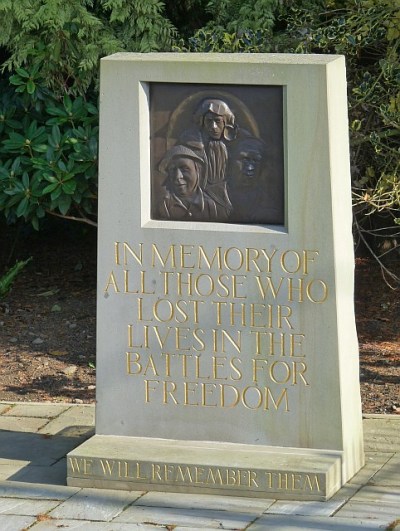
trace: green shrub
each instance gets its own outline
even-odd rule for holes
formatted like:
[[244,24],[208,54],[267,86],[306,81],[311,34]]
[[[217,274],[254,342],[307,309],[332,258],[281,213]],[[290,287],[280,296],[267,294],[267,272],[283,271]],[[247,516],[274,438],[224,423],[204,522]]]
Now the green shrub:
[[170,21],[163,16],[164,4],[158,0],[102,0],[98,2],[91,0],[9,0],[0,3],[0,17],[2,24],[0,35],[0,46],[7,57],[2,66],[3,76],[0,82],[0,209],[10,224],[21,218],[39,230],[42,220],[49,214],[96,225],[98,120],[97,102],[99,61],[100,57],[124,50],[140,52],[167,50],[171,48],[176,31]]
[[95,224],[97,189],[97,169],[98,111],[96,105],[80,96],[72,98],[66,94],[60,101],[46,88],[35,68],[30,70],[18,68],[15,74],[1,84],[0,115],[0,210],[4,212],[8,222],[13,223],[19,218],[31,223],[38,230],[40,221],[48,213]]
[[210,19],[206,25],[198,30],[185,41],[181,40],[174,48],[178,51],[203,52],[255,53],[268,52],[272,51],[272,38],[274,25],[279,4],[278,0],[210,0],[205,7],[205,13],[209,15]]
[[13,283],[18,275],[22,270],[33,258],[29,258],[23,261],[18,261],[7,271],[0,277],[0,299],[4,298],[11,289]]
[[183,51],[206,52],[268,52],[345,54],[347,63],[348,92],[355,234],[378,258],[398,247],[396,239],[399,233],[400,215],[399,149],[400,126],[400,70],[399,59],[400,37],[400,0],[321,0],[243,1],[213,0],[207,4],[214,16],[211,21],[184,42],[180,42],[176,49]]
[[210,31],[221,29],[226,32],[231,33],[235,32],[238,33],[252,31],[272,31],[275,20],[275,14],[279,4],[278,0],[210,0],[207,5],[206,10],[213,16],[206,27]]
[[44,82],[57,96],[66,94],[84,95],[90,87],[97,82],[100,57],[124,50],[129,51],[143,52],[167,50],[171,47],[176,30],[169,21],[163,16],[164,4],[158,0],[101,0],[97,2],[90,0],[7,0],[0,3],[0,19],[2,23],[2,30],[0,34],[0,45],[6,49],[8,56],[2,67],[11,72],[20,67],[36,67]]
[[355,234],[378,259],[398,248],[397,237],[399,233],[400,215],[400,183],[399,179],[400,141],[400,73],[399,53],[400,43],[400,0],[351,0],[353,1],[331,2],[331,9],[306,9],[297,3],[282,13],[286,23],[285,32],[276,35],[277,49],[305,53],[328,53],[345,54],[347,62],[349,112]]
[[[0,116],[0,208],[10,222],[23,219],[38,228],[41,220],[48,213],[95,224],[97,188],[97,78],[99,57],[118,51],[136,51],[253,52],[333,53],[346,55],[347,64],[355,233],[378,257],[397,247],[395,239],[399,231],[400,208],[399,161],[400,68],[399,64],[400,24],[400,0],[210,0],[185,0],[181,2],[152,0],[73,0],[64,3],[59,0],[8,0],[0,3],[2,26],[0,45],[6,54],[2,72],[12,72],[1,81]],[[175,22],[180,32],[176,31],[170,20]]]

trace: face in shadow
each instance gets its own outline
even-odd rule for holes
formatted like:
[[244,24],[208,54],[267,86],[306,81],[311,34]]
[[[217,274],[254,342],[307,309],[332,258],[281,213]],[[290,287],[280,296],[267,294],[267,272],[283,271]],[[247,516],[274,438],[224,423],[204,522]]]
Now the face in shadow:
[[241,188],[251,188],[257,186],[260,182],[264,166],[265,151],[263,142],[257,139],[247,139],[247,140],[240,142],[233,155],[232,166],[232,178],[234,186]]

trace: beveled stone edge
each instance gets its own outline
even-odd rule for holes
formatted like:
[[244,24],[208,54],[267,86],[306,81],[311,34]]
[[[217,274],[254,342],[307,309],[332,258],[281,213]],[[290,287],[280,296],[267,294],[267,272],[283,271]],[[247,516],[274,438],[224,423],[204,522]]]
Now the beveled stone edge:
[[[172,445],[163,452],[159,460],[154,460],[154,453],[146,451],[146,446],[134,449],[134,440],[140,438],[104,436],[94,436],[67,455],[67,482],[68,486],[124,490],[209,494],[293,500],[326,501],[342,486],[341,470],[342,464],[342,453],[306,449],[308,455],[300,448],[268,448],[268,452],[263,452],[263,446],[257,451],[253,450],[246,455],[241,451],[238,456],[233,454],[232,444],[228,445],[227,453],[232,455],[235,466],[228,467],[224,458],[220,465],[215,461],[221,454],[220,449],[216,454],[207,443],[207,448],[200,448],[184,441],[187,450],[192,448],[194,456],[189,463],[184,459],[179,459],[180,454],[178,449]],[[119,447],[122,439],[126,439],[127,445],[125,451],[118,448],[118,457],[115,456],[115,441]],[[310,489],[308,492],[300,492],[299,486],[302,481],[304,491],[306,482]],[[292,461],[286,468],[282,461],[286,456]],[[208,480],[211,476],[216,486],[210,487]],[[151,444],[151,440],[146,439],[140,442]],[[297,457],[298,464],[293,466],[293,459]],[[260,456],[264,456],[264,463],[260,463]],[[284,484],[288,485],[291,481],[292,487],[285,488]],[[220,484],[216,484],[216,476]],[[157,440],[156,445],[163,441]],[[266,484],[260,486],[260,481]],[[276,467],[274,461],[279,463]]]

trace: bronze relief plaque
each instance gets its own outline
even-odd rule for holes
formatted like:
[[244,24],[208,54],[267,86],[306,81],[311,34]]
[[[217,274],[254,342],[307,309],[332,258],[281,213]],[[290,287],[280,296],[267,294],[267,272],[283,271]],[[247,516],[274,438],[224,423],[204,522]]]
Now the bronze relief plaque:
[[158,220],[187,221],[200,221],[251,224],[284,224],[284,193],[283,86],[258,86],[160,83],[150,83],[151,182],[151,218]]

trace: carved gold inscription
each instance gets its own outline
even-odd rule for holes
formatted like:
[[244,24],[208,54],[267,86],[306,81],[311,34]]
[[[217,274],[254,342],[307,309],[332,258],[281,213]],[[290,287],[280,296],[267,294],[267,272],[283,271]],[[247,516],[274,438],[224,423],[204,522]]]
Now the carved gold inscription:
[[94,458],[90,459],[75,457],[68,457],[70,471],[69,475],[75,477],[83,477],[88,475],[113,480],[130,481],[139,483],[173,485],[185,485],[214,488],[222,487],[227,488],[235,488],[253,491],[316,494],[323,492],[323,481],[322,476],[316,473],[272,471],[244,468],[171,463],[121,460],[102,458]]
[[125,353],[121,353],[127,377],[142,390],[143,403],[174,407],[243,408],[249,411],[279,412],[286,413],[293,410],[298,401],[291,398],[295,388],[306,394],[312,386],[313,375],[309,368],[308,332],[299,316],[310,307],[323,305],[330,297],[329,283],[321,274],[319,250],[265,249],[182,244],[114,242],[114,266],[104,281],[104,295],[131,296],[131,312],[126,323]]

